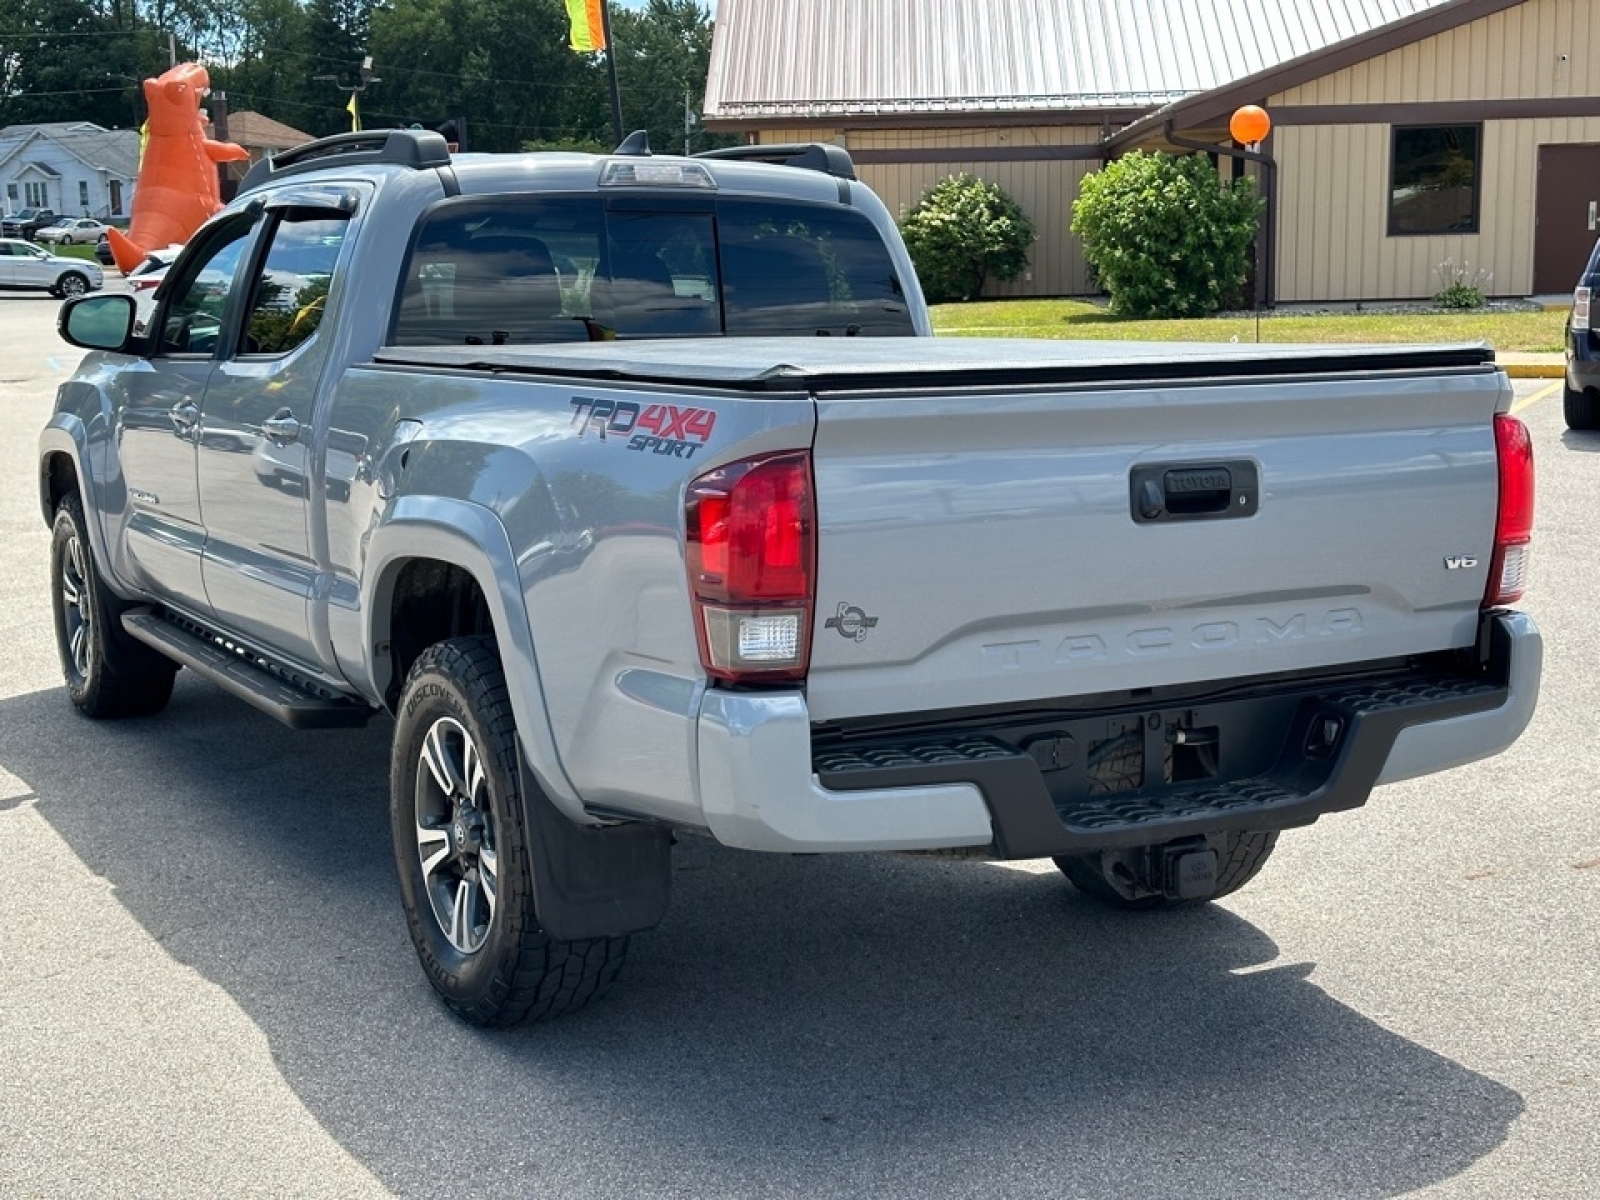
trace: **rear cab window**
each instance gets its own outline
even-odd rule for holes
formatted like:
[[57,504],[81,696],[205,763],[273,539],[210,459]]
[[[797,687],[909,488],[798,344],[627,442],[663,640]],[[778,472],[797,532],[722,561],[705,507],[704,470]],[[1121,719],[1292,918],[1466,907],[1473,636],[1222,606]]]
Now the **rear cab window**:
[[700,336],[913,336],[912,319],[889,253],[869,220],[854,210],[823,205],[730,198],[683,200],[635,195],[616,200],[589,196],[466,198],[441,202],[424,215],[409,252],[391,340],[396,345],[512,345],[568,341]]

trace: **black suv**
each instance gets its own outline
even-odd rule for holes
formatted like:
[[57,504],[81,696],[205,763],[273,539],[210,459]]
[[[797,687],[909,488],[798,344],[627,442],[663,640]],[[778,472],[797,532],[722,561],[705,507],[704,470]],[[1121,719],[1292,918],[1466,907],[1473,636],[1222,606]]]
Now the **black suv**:
[[1575,290],[1572,314],[1567,327],[1564,408],[1566,424],[1572,430],[1600,430],[1600,242],[1597,243]]
[[31,240],[39,230],[55,223],[59,219],[54,210],[47,208],[35,208],[29,207],[0,220],[0,235]]

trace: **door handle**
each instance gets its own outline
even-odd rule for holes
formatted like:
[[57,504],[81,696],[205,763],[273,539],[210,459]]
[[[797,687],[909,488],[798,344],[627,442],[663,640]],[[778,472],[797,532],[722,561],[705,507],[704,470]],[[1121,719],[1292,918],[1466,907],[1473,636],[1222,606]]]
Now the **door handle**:
[[1600,201],[1591,200],[1588,204],[1588,230],[1593,233],[1596,229],[1597,223],[1597,207],[1600,207]]
[[1133,520],[1140,524],[1171,521],[1233,519],[1253,516],[1259,507],[1261,491],[1258,466],[1250,459],[1210,463],[1156,463],[1135,465],[1130,474],[1130,495]]
[[301,425],[288,408],[282,408],[262,423],[262,431],[272,441],[279,444],[287,444],[295,442],[298,438]]
[[169,417],[174,427],[175,434],[180,437],[188,436],[192,432],[200,417],[200,411],[197,405],[188,401],[184,401],[173,406],[169,411]]

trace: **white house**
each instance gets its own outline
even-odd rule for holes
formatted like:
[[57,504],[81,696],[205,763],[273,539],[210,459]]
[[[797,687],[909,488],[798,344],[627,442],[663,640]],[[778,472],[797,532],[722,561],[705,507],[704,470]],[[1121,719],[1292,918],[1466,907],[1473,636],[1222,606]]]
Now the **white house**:
[[90,122],[64,122],[7,126],[0,130],[0,184],[6,214],[28,207],[48,207],[63,215],[119,218],[128,216],[139,165],[139,136],[136,130],[108,130]]

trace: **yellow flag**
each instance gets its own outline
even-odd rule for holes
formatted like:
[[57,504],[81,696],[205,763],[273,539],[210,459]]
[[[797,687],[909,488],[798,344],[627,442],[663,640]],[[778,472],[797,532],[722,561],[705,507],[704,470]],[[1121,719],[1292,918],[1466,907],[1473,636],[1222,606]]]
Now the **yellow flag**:
[[360,132],[362,127],[359,113],[358,94],[352,90],[347,106],[351,119],[351,132]]
[[565,0],[571,25],[570,46],[575,52],[588,53],[604,50],[606,46],[604,31],[603,6],[606,0]]

